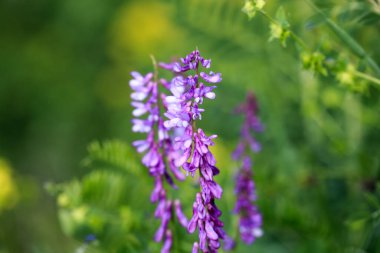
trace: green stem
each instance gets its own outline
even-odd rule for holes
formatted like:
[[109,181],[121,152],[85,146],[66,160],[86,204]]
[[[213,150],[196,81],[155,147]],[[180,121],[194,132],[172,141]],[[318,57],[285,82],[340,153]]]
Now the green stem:
[[279,22],[270,16],[264,11],[263,10],[259,10],[259,14],[260,13],[265,17],[271,21],[271,22],[279,25]]
[[372,58],[367,55],[367,57],[365,58],[369,66],[374,70],[376,74],[380,76],[380,68],[376,62],[375,62],[373,58]]
[[295,41],[297,44],[298,42],[298,45],[302,47],[304,50],[311,51],[302,39],[295,34],[294,32],[290,31],[291,35]]
[[152,55],[150,55],[150,57],[152,61],[152,63],[154,67],[154,80],[158,85],[158,69],[157,62],[154,56]]
[[352,73],[356,76],[371,82],[380,86],[380,79],[374,77],[362,72],[358,71],[357,72],[356,70]]

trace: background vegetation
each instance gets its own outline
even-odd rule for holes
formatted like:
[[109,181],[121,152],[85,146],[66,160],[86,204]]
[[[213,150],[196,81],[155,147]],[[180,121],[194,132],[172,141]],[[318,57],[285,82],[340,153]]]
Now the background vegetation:
[[[233,202],[232,181],[235,165],[228,156],[236,144],[242,118],[233,114],[233,108],[241,102],[247,90],[255,91],[260,104],[260,116],[265,125],[265,132],[258,137],[264,150],[253,157],[256,183],[259,197],[258,205],[263,213],[265,235],[251,247],[239,246],[237,252],[380,252],[380,118],[379,85],[354,75],[349,66],[372,77],[380,77],[369,65],[366,58],[355,53],[315,8],[303,1],[270,0],[263,8],[273,18],[281,5],[290,27],[281,23],[304,41],[308,48],[320,52],[325,58],[311,64],[306,51],[290,36],[286,41],[286,49],[277,40],[269,19],[257,12],[251,21],[243,11],[244,1],[218,0],[166,0],[154,1],[110,0],[18,1],[2,0],[0,7],[0,253],[82,252],[86,235],[95,234],[98,240],[89,247],[87,252],[158,252],[157,244],[150,242],[157,224],[151,216],[153,207],[148,200],[152,182],[130,145],[138,136],[131,133],[131,112],[128,83],[131,70],[151,71],[150,53],[163,62],[187,54],[197,46],[204,56],[213,60],[213,69],[223,73],[223,81],[217,89],[217,99],[206,103],[202,128],[219,135],[215,150],[221,172],[218,180],[225,188],[224,199],[220,201],[229,233],[234,235],[236,220],[230,215]],[[375,62],[380,63],[379,31],[380,6],[377,0],[347,1],[318,0],[314,2],[326,16],[355,40]],[[185,209],[188,217],[196,188],[189,178],[182,186],[181,198],[187,205]],[[189,252],[193,238],[178,228],[178,239],[174,252]]]

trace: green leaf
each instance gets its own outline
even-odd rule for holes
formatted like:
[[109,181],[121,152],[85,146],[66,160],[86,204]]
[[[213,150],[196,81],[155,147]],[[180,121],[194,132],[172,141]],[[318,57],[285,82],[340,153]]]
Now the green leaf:
[[139,175],[142,168],[141,164],[137,155],[136,151],[132,149],[129,145],[121,141],[117,140],[109,140],[101,143],[97,141],[91,143],[88,147],[88,155],[82,162],[83,166],[94,168],[104,168],[120,169],[133,174]]
[[278,22],[280,23],[281,27],[286,29],[290,28],[290,25],[287,19],[285,11],[283,7],[281,6],[280,6],[277,11],[275,16]]
[[380,209],[380,200],[376,195],[368,193],[365,193],[364,196],[366,200],[371,207],[376,209]]
[[59,206],[59,218],[63,231],[68,235],[82,242],[87,234],[94,234],[98,240],[100,247],[106,250],[106,252],[113,252],[111,249],[134,248],[143,246],[137,242],[144,240],[140,236],[144,234],[148,229],[144,223],[142,215],[133,211],[138,208],[138,199],[142,196],[138,196],[135,191],[142,193],[148,197],[143,190],[143,180],[128,180],[132,177],[120,171],[94,170],[85,176],[80,180],[73,180],[64,184],[60,184],[61,190],[57,198]]

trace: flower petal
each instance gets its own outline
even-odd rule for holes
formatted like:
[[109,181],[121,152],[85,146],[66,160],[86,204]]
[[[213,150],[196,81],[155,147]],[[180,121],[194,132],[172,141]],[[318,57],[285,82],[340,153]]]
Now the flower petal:
[[216,73],[210,72],[210,74],[209,75],[204,72],[201,72],[200,75],[206,82],[213,83],[217,83],[222,81],[221,74],[222,73]]

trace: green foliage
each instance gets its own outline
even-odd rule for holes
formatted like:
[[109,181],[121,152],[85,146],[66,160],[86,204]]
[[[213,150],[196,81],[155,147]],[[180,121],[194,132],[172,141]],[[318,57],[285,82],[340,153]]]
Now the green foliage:
[[[146,194],[144,183],[148,183],[146,179],[140,175],[139,171],[143,169],[135,159],[136,155],[127,144],[120,141],[93,142],[88,147],[88,155],[82,164],[92,170],[79,180],[75,179],[63,184],[49,184],[47,189],[56,196],[59,211],[58,215],[64,232],[79,241],[84,241],[87,235],[96,235],[99,246],[107,252],[140,252],[144,247],[144,242],[150,239],[143,236],[149,229],[144,221],[151,218],[149,213],[140,212],[136,210],[142,210],[141,201],[141,194]],[[135,177],[137,180],[131,181],[131,177]]]
[[283,47],[286,47],[286,41],[291,34],[289,30],[290,26],[289,22],[287,20],[286,15],[284,10],[281,6],[276,12],[275,21],[270,24],[270,36],[269,41],[271,41],[274,39],[278,39],[281,43]]
[[320,74],[324,76],[327,76],[327,70],[325,66],[324,67],[325,61],[325,55],[324,55],[317,51],[317,52],[310,53],[306,52],[303,52],[301,56],[303,65],[304,68],[313,72],[316,73]]
[[[131,149],[128,144],[118,140],[111,141],[93,142],[88,147],[88,155],[82,162],[90,171],[79,180],[75,179],[61,184],[47,184],[46,189],[56,197],[58,208],[58,216],[63,230],[65,234],[79,241],[84,241],[88,235],[95,235],[96,243],[92,248],[98,248],[105,252],[141,252],[145,249],[155,253],[161,246],[153,241],[153,237],[158,224],[153,217],[154,205],[149,206],[149,196],[153,186],[153,182],[145,168],[141,166],[136,152]],[[191,245],[190,236],[185,237],[186,231],[178,224],[171,225],[176,233],[174,245],[176,252],[187,252]],[[191,194],[185,202],[187,207],[191,208],[192,198],[195,193],[188,190]]]
[[[286,40],[290,37],[294,38],[294,42],[300,46],[300,53],[302,62],[304,68],[312,71],[316,74],[320,74],[324,76],[331,75],[336,76],[336,80],[356,92],[365,93],[367,85],[365,81],[369,81],[378,85],[380,84],[380,80],[375,77],[368,75],[356,70],[357,68],[347,57],[344,62],[341,58],[333,64],[327,63],[327,59],[334,59],[330,52],[325,50],[319,51],[310,50],[306,43],[298,36],[290,30],[290,24],[287,19],[284,8],[282,6],[277,9],[275,17],[274,19],[261,8],[256,10],[265,16],[270,22],[270,36],[269,40],[278,39],[283,47],[286,47]],[[329,18],[315,5],[309,1],[309,3],[318,13],[320,17],[318,22],[325,22],[328,26],[347,47],[349,50],[361,59],[366,61],[369,67],[373,70],[376,75],[380,75],[380,68],[377,64],[355,40],[343,29],[335,22]],[[243,10],[250,18],[254,17],[250,13]],[[338,51],[334,54],[344,54]]]
[[[0,11],[0,156],[12,163],[12,176],[17,186],[17,204],[0,214],[0,252],[55,253],[73,252],[81,245],[87,232],[98,233],[98,247],[89,246],[88,252],[112,252],[118,250],[126,252],[158,252],[160,245],[153,242],[154,229],[159,225],[152,217],[154,206],[149,202],[152,180],[145,169],[139,165],[140,158],[126,143],[115,141],[93,143],[87,155],[85,146],[93,139],[115,138],[128,141],[141,139],[130,132],[129,72],[136,68],[145,72],[151,69],[150,53],[160,61],[170,61],[172,56],[182,56],[197,46],[205,56],[212,58],[215,69],[223,74],[223,81],[215,90],[217,97],[212,103],[204,102],[205,114],[199,126],[219,136],[216,148],[223,150],[218,162],[221,172],[219,179],[225,190],[221,204],[227,231],[236,236],[236,220],[231,220],[234,197],[233,183],[234,165],[227,160],[239,134],[241,119],[232,113],[234,107],[242,101],[247,90],[253,90],[258,98],[261,118],[266,130],[258,137],[264,150],[253,157],[258,203],[264,217],[264,235],[251,246],[238,245],[237,252],[379,252],[379,193],[376,189],[380,176],[380,105],[379,76],[374,67],[380,60],[378,29],[380,14],[378,1],[315,0],[316,10],[306,1],[246,1],[217,0],[101,1],[54,1],[40,0],[34,1],[2,1]],[[278,43],[268,43],[270,25],[282,18],[275,15],[281,5],[288,24],[279,34],[286,30],[286,50]],[[182,192],[171,191],[174,197],[183,196],[185,213],[190,216],[196,184],[189,178],[180,185]],[[178,228],[174,252],[188,252],[195,237],[189,237],[182,228]],[[53,186],[54,199],[40,188],[46,181],[64,182]],[[242,10],[252,11],[250,21]],[[57,222],[57,205],[61,222]],[[77,166],[84,156],[83,167]]]
[[94,168],[121,169],[126,172],[131,173],[137,175],[141,173],[141,167],[140,163],[136,159],[134,150],[127,144],[118,140],[114,140],[110,141],[104,141],[103,143],[97,142],[93,142],[87,147],[88,153],[87,157],[82,161],[82,164],[87,167]]

